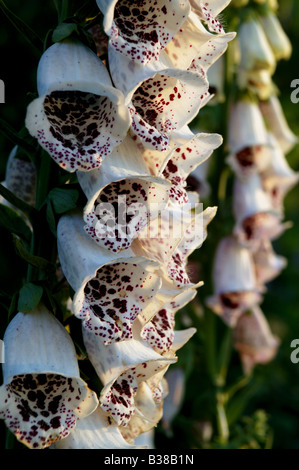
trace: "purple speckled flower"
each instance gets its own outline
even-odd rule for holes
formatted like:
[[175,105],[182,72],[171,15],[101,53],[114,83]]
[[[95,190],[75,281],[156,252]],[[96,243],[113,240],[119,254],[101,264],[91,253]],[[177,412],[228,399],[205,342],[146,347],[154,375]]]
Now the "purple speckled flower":
[[121,143],[125,137],[130,124],[130,118],[128,109],[124,104],[123,94],[113,86],[106,67],[92,51],[79,42],[67,40],[60,43],[56,43],[46,50],[40,60],[37,75],[37,84],[39,96],[27,108],[26,125],[31,135],[37,138],[40,144],[60,166],[68,171],[73,172],[77,170],[88,171],[101,165],[103,158],[110,154],[113,148]]
[[65,328],[59,322],[41,303],[35,310],[24,314],[20,312],[13,318],[6,331],[4,336],[6,357],[3,366],[3,374],[4,382],[0,389],[0,418],[4,419],[7,426],[15,435],[17,439],[30,448],[45,448],[54,442],[67,436],[76,425],[77,420],[86,416],[94,411],[98,403],[95,393],[91,391],[80,377],[75,349],[71,339]]

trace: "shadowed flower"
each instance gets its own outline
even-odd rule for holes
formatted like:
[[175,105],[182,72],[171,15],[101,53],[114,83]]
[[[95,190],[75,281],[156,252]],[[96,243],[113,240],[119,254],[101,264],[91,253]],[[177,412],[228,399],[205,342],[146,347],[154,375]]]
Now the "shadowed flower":
[[292,51],[292,46],[290,41],[283,29],[278,18],[274,12],[268,11],[268,13],[259,17],[260,20],[263,26],[264,31],[272,50],[277,61],[283,59],[287,60],[290,58]]
[[277,141],[281,148],[284,154],[286,154],[291,151],[293,147],[297,144],[298,140],[297,136],[293,133],[289,127],[283,112],[283,110],[279,100],[274,94],[266,101],[261,101],[259,104],[262,114],[270,131],[273,135]]
[[236,178],[234,185],[233,198],[233,209],[236,222],[234,230],[234,233],[238,241],[254,251],[259,248],[262,242],[266,240],[274,240],[286,230],[291,225],[287,222],[283,223],[281,221],[282,216],[278,211],[274,209],[270,196],[264,189],[262,185],[261,175],[255,174],[247,178],[245,182]]
[[88,389],[86,383],[80,378],[75,349],[71,339],[66,330],[46,308],[41,304],[35,310],[25,313],[18,313],[10,323],[4,335],[6,360],[3,366],[3,384],[0,388],[0,417],[5,420],[6,424],[19,440],[30,448],[45,448],[54,442],[67,436],[76,425],[78,419],[86,417],[96,409],[98,402],[95,393]]
[[271,144],[270,153],[271,158],[267,166],[266,166],[261,174],[262,183],[264,188],[269,195],[274,209],[283,215],[284,209],[284,198],[289,191],[296,185],[299,179],[299,172],[295,172],[289,165],[277,141],[273,135],[269,134],[269,139]]
[[264,242],[261,246],[257,252],[253,253],[253,258],[256,278],[257,284],[261,289],[265,290],[265,284],[271,281],[279,275],[282,270],[286,267],[287,263],[286,258],[277,255],[274,251],[272,246],[270,242]]
[[261,24],[257,19],[252,17],[246,21],[242,22],[239,29],[237,38],[240,46],[240,68],[251,71],[258,70],[267,70],[273,75],[276,65],[276,60]]
[[61,167],[71,172],[78,170],[87,171],[100,166],[104,157],[110,154],[113,148],[121,143],[125,137],[130,125],[130,117],[121,92],[113,87],[108,71],[99,58],[89,49],[81,43],[67,40],[53,45],[45,51],[40,60],[37,73],[37,85],[39,97],[28,106],[25,124],[31,135],[37,138],[40,144]]
[[24,158],[22,151],[16,146],[15,146],[9,155],[6,167],[5,178],[4,185],[18,197],[27,203],[33,206],[35,205],[36,179],[36,172],[34,164],[30,161]]
[[266,146],[269,144],[267,131],[262,114],[257,104],[248,100],[240,100],[233,104],[230,110],[228,132],[228,142],[230,154],[235,155],[247,148]]
[[234,237],[229,236],[222,239],[217,248],[213,268],[213,275],[214,295],[208,298],[206,303],[216,314],[220,315],[224,322],[230,326],[234,327],[240,315],[244,312],[258,303],[262,300],[256,281],[253,261],[251,253],[244,247],[240,245]]
[[260,308],[256,306],[252,311],[243,314],[239,319],[234,331],[234,346],[239,353],[245,374],[250,374],[256,364],[265,364],[271,361],[275,356],[280,343],[278,338],[272,334],[268,322]]
[[155,274],[160,264],[144,257],[139,257],[130,249],[123,251],[121,255],[117,255],[105,249],[100,248],[85,232],[83,220],[80,214],[62,216],[59,222],[57,231],[58,237],[58,248],[59,258],[64,275],[75,292],[73,300],[73,313],[83,321],[83,326],[94,334],[103,338],[106,345],[111,342],[124,340],[132,337],[132,324],[137,316],[155,297],[161,286],[162,280]]

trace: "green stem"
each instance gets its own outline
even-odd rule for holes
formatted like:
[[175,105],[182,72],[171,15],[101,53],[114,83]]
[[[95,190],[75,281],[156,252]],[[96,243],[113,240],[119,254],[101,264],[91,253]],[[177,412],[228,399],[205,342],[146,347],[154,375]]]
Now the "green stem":
[[229,439],[229,427],[228,425],[226,413],[224,405],[224,397],[220,392],[217,396],[216,414],[219,439],[220,443],[225,446],[227,443]]

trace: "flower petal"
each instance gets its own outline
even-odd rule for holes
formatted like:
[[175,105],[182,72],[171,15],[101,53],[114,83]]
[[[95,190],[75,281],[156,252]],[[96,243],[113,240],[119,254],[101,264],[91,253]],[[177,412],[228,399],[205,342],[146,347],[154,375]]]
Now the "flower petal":
[[55,449],[135,449],[140,447],[128,444],[123,437],[118,427],[115,423],[111,423],[111,419],[105,415],[99,406],[92,414],[85,418],[78,420],[76,427],[69,435],[68,437],[54,443],[51,447]]
[[118,51],[143,64],[158,58],[160,52],[174,36],[188,15],[190,8],[188,1],[175,0],[170,3],[163,0],[149,0],[137,5],[127,0],[121,0],[109,2],[106,0],[97,0],[98,6],[104,15],[104,30],[111,38],[111,45]]

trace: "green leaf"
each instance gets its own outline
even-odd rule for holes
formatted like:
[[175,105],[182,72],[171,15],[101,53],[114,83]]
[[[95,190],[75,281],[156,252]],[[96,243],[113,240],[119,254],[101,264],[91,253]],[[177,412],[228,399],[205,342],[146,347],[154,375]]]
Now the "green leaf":
[[0,8],[7,18],[12,24],[32,45],[34,47],[41,53],[43,52],[43,43],[36,33],[25,23],[7,7],[3,0],[0,0]]
[[58,42],[66,38],[72,34],[75,30],[77,26],[75,23],[62,23],[57,26],[52,35],[52,38],[53,42]]
[[39,303],[42,297],[43,293],[43,288],[40,286],[36,285],[32,283],[26,283],[21,289],[19,293],[18,306],[18,310],[24,313],[35,309]]
[[48,196],[48,200],[50,200],[53,206],[55,213],[60,214],[64,213],[77,207],[77,202],[79,197],[79,193],[77,190],[71,189],[54,188],[49,192]]
[[19,236],[26,241],[29,242],[31,237],[31,232],[28,226],[22,216],[14,210],[7,206],[0,204],[0,226],[6,228],[9,232]]
[[29,264],[35,267],[40,270],[44,271],[49,274],[53,273],[55,270],[55,266],[47,260],[44,258],[37,256],[33,255],[28,251],[26,249],[20,240],[16,237],[14,237],[14,242],[16,250],[19,256],[23,259]]

